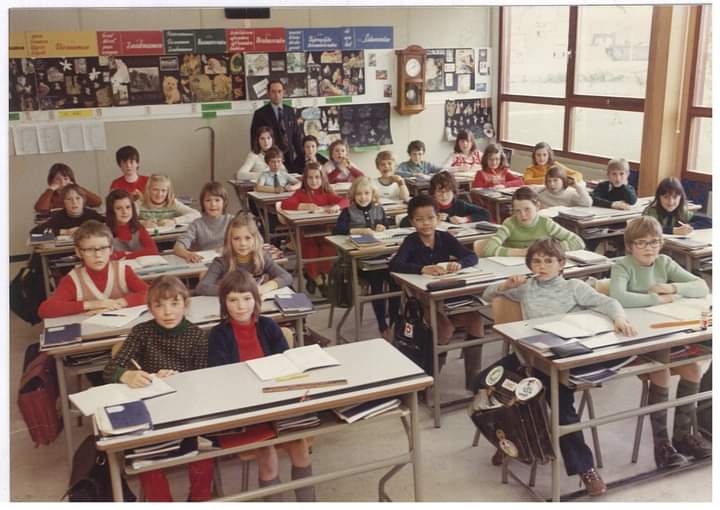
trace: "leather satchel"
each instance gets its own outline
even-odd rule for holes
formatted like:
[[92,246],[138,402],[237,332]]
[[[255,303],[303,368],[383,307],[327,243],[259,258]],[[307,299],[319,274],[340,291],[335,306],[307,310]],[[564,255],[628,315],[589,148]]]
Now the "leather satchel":
[[424,323],[422,306],[417,298],[411,297],[406,300],[403,315],[395,322],[394,339],[394,346],[407,357],[416,364],[428,374],[432,374],[433,361],[432,344],[432,330]]

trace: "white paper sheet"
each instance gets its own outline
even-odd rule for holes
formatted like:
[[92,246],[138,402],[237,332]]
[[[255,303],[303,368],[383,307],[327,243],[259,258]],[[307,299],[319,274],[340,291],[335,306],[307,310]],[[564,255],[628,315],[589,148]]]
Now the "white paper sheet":
[[147,310],[147,305],[140,305],[138,306],[125,308],[101,313],[90,317],[84,320],[83,324],[107,327],[122,327],[136,319]]
[[19,125],[19,126],[12,126],[14,146],[16,155],[20,155],[39,154],[38,134],[35,126]]
[[80,123],[64,122],[60,124],[62,151],[66,152],[85,151],[85,145],[82,124]]
[[38,139],[39,150],[41,154],[62,152],[62,147],[60,127],[57,123],[50,124],[41,124],[36,126]]
[[85,150],[89,151],[106,150],[106,136],[104,123],[100,121],[85,121],[82,125],[85,146]]

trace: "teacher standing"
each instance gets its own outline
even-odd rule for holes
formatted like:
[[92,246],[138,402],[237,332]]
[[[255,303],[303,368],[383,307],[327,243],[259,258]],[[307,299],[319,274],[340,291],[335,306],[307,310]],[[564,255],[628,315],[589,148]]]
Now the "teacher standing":
[[303,153],[301,141],[301,127],[297,124],[295,111],[292,107],[283,104],[284,92],[284,84],[279,80],[270,80],[267,87],[267,92],[271,102],[256,110],[252,120],[250,137],[251,142],[256,139],[258,129],[266,125],[273,130],[273,139],[278,147],[283,153],[285,168],[292,172],[302,171],[302,169],[295,169],[293,165],[296,157]]

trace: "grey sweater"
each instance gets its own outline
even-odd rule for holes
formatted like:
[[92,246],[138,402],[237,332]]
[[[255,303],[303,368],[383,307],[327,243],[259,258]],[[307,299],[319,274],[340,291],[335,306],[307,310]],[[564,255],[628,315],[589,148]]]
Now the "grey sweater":
[[200,251],[220,248],[223,245],[225,233],[228,226],[232,221],[234,216],[229,214],[225,214],[218,218],[211,218],[203,213],[202,217],[195,220],[188,226],[188,231],[176,241],[187,249],[193,251]]
[[[193,293],[195,295],[200,295],[217,296],[219,292],[219,285],[220,281],[227,272],[229,267],[226,261],[223,257],[216,257],[209,267],[207,272],[199,282]],[[281,267],[267,254],[263,254],[265,264],[261,274],[254,274],[255,278],[259,285],[267,281],[275,280],[279,287],[286,287],[291,285],[293,280],[291,275]],[[236,267],[250,272],[250,264],[242,263]]]
[[543,207],[563,206],[576,207],[590,207],[593,201],[585,187],[581,185],[576,187],[568,187],[558,192],[551,192],[547,187],[538,193],[538,198]]
[[523,319],[529,319],[572,312],[588,308],[608,316],[612,321],[625,316],[624,310],[617,300],[599,293],[593,289],[586,283],[577,279],[565,279],[560,275],[545,282],[541,282],[534,278],[515,288],[499,292],[498,288],[502,282],[490,286],[483,292],[483,299],[488,301],[496,296],[501,295],[520,303]]

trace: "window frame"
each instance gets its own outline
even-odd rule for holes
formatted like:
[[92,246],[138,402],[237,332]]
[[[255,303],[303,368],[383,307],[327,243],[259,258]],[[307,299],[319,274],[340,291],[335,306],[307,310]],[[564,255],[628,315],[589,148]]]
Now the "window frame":
[[[564,106],[563,132],[562,137],[562,147],[553,147],[553,151],[557,156],[599,164],[606,164],[609,158],[591,154],[579,153],[569,150],[572,141],[571,118],[573,108],[580,107],[599,109],[639,112],[644,112],[646,98],[592,96],[575,93],[575,64],[577,45],[578,17],[578,6],[568,6],[569,10],[568,25],[568,40],[567,44],[568,54],[566,74],[566,86],[564,98],[510,94],[505,92],[504,81],[505,60],[510,56],[506,54],[505,25],[506,7],[501,7],[499,17],[498,106],[498,113],[497,130],[499,142],[504,146],[516,149],[532,151],[534,146],[503,140],[504,135],[503,128],[508,123],[507,114],[504,103],[515,102],[559,106]],[[631,169],[638,170],[639,166],[639,161],[629,161]]]
[[[689,170],[688,166],[692,131],[692,124],[694,119],[699,118],[708,118],[712,119],[712,107],[700,106],[695,106],[695,87],[697,78],[698,62],[701,44],[700,37],[702,30],[703,15],[707,15],[706,5],[692,6],[694,17],[694,23],[692,23],[692,32],[690,36],[692,43],[692,52],[690,64],[688,83],[688,92],[686,98],[685,129],[683,136],[683,142],[681,170],[681,178],[696,181],[710,183],[712,182],[712,167],[709,173],[698,172]],[[712,30],[712,20],[710,20],[710,27]]]

